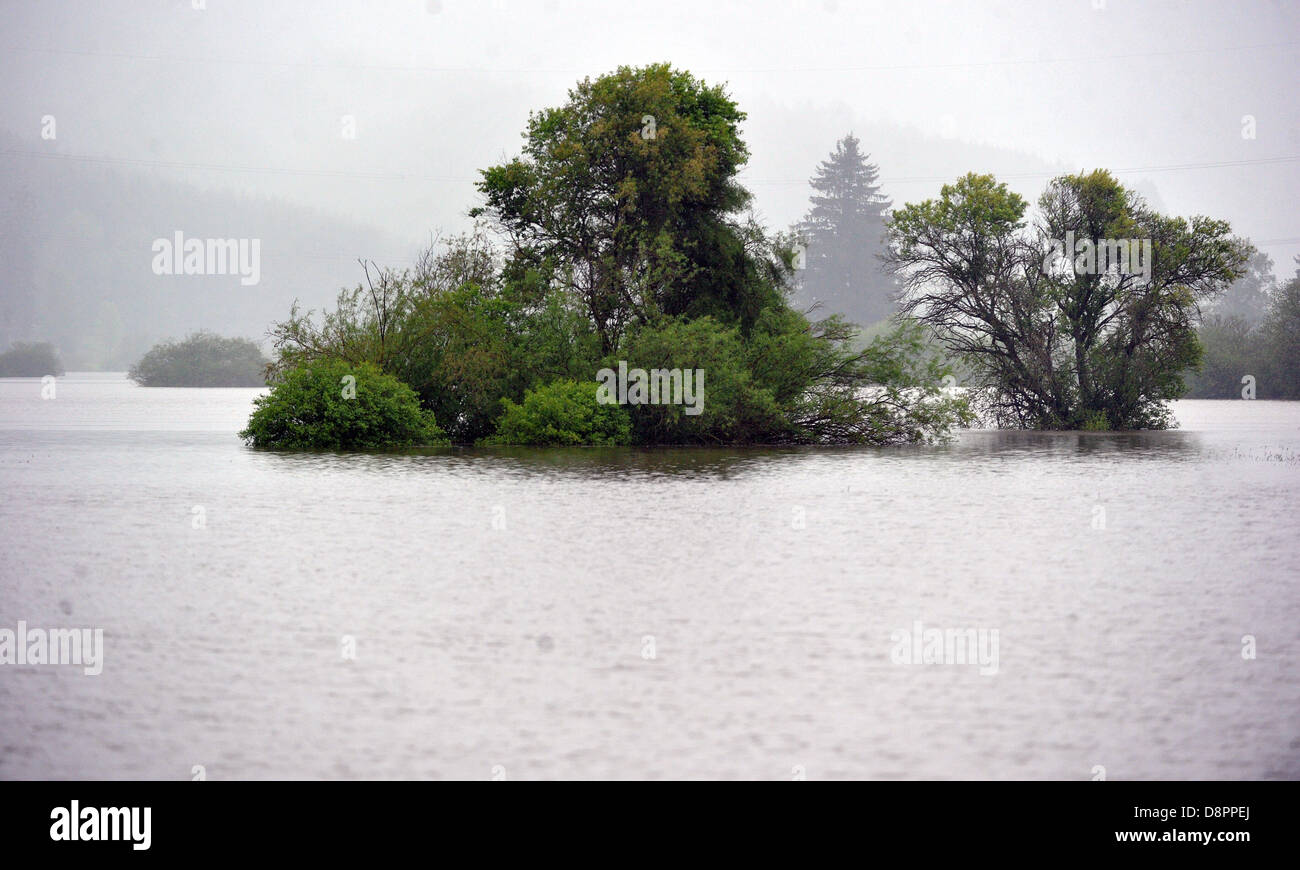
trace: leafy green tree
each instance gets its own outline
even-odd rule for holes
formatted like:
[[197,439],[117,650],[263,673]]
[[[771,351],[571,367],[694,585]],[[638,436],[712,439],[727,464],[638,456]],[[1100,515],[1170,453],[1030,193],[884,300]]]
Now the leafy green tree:
[[52,344],[41,343],[14,342],[9,349],[0,354],[0,377],[43,377],[49,375],[58,376],[64,374],[64,368]]
[[[1054,179],[1038,202],[1040,216],[1032,232],[1026,231],[1025,201],[989,175],[969,174],[942,189],[940,197],[896,210],[890,225],[891,261],[907,288],[901,309],[924,323],[971,371],[994,420],[1001,425],[1045,429],[1103,428],[1110,429],[1164,428],[1171,422],[1166,402],[1184,392],[1183,372],[1197,362],[1200,347],[1194,333],[1199,304],[1215,297],[1240,276],[1253,249],[1246,241],[1231,236],[1228,223],[1199,216],[1189,220],[1158,215],[1105,171]],[[1127,264],[1101,269],[1082,254],[1063,256],[1068,240],[1133,240],[1135,252]],[[1149,241],[1151,254],[1142,266],[1144,242]]]
[[144,387],[256,387],[265,385],[268,363],[257,344],[247,339],[222,337],[206,331],[199,331],[180,341],[163,342],[156,345],[131,367],[128,376]]
[[799,276],[799,303],[806,305],[820,304],[829,313],[835,313],[852,322],[867,326],[894,314],[896,286],[890,274],[883,267],[887,216],[892,202],[881,192],[878,169],[860,149],[860,141],[851,134],[839,141],[828,159],[821,163],[810,183],[814,190],[809,211],[796,229],[805,247],[804,268]]
[[471,213],[490,215],[509,242],[509,271],[541,275],[582,302],[606,352],[613,351],[627,326],[663,315],[716,316],[751,324],[762,308],[779,300],[779,292],[747,249],[746,227],[734,217],[749,203],[750,195],[734,178],[749,156],[738,129],[745,116],[719,86],[710,86],[664,63],[638,68],[620,67],[615,73],[582,82],[570,92],[567,104],[530,115],[522,156],[484,171],[478,187],[487,204]]
[[516,404],[509,399],[503,399],[504,411],[499,420],[497,433],[486,442],[497,445],[569,446],[579,445],[625,445],[631,442],[631,425],[627,410],[617,404],[600,404],[596,397],[597,385],[593,382],[581,383],[571,380],[560,380],[527,391],[522,404]]
[[421,409],[415,391],[370,363],[351,364],[334,360],[308,363],[284,372],[268,394],[257,398],[247,427],[238,434],[251,446],[278,449],[313,449],[358,450],[442,444],[446,441],[431,412]]

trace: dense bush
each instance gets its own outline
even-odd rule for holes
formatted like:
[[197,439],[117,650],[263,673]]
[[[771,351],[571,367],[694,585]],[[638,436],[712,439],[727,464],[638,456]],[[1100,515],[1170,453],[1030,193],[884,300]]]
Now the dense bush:
[[496,435],[486,440],[490,444],[553,446],[576,445],[625,445],[631,442],[631,424],[627,410],[616,404],[600,404],[596,398],[597,385],[593,382],[581,383],[571,380],[561,380],[527,391],[521,405],[503,398],[504,412],[500,418]]
[[[738,327],[725,325],[708,316],[692,320],[672,319],[657,325],[632,330],[618,353],[629,369],[675,369],[703,373],[703,389],[695,382],[699,413],[690,413],[688,403],[640,404],[628,405],[638,443],[746,443],[788,441],[791,429],[769,386],[757,381],[750,367],[748,349]],[[611,368],[618,367],[618,361],[612,358],[606,364]]]
[[267,362],[257,344],[247,339],[223,337],[201,330],[181,341],[163,342],[154,346],[130,369],[128,376],[142,386],[153,387],[256,387],[265,385]]
[[48,343],[36,343],[14,342],[9,350],[0,354],[0,377],[43,377],[47,375],[62,375],[65,371],[53,346]]
[[414,390],[368,363],[354,365],[338,361],[309,363],[284,373],[268,394],[256,399],[247,428],[239,434],[250,446],[286,449],[320,448],[346,450],[445,444],[446,438],[436,424],[432,413],[422,409]]

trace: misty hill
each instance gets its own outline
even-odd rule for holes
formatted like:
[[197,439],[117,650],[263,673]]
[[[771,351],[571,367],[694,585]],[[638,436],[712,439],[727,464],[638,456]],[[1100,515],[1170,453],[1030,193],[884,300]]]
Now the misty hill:
[[[5,192],[0,207],[0,254],[6,266],[0,292],[0,349],[15,341],[51,341],[69,370],[125,370],[156,342],[203,329],[262,342],[270,322],[285,317],[295,296],[308,308],[332,302],[339,288],[359,281],[358,256],[397,266],[412,253],[380,231],[366,225],[269,198],[203,188],[159,177],[154,169],[111,166],[60,158],[52,144],[0,134],[0,167]],[[153,270],[155,239],[173,240],[178,230],[187,239],[260,239],[260,281],[244,284],[238,274],[157,275]]]

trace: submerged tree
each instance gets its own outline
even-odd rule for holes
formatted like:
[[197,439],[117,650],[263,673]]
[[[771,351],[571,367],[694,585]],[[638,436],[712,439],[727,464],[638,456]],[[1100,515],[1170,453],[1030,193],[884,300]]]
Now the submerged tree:
[[1031,231],[1025,225],[1026,202],[989,175],[970,174],[943,188],[939,198],[900,208],[891,222],[891,259],[906,288],[902,309],[925,323],[974,372],[994,418],[1001,425],[1048,429],[1160,429],[1170,424],[1166,401],[1183,393],[1183,372],[1199,358],[1195,330],[1201,303],[1214,298],[1242,274],[1253,249],[1246,241],[1232,236],[1228,223],[1199,216],[1189,220],[1160,216],[1103,170],[1054,179],[1038,202],[1040,216]]
[[810,209],[796,230],[806,248],[805,267],[800,278],[800,301],[805,304],[818,304],[828,312],[838,314],[858,325],[869,325],[894,314],[896,285],[881,261],[885,250],[886,222],[892,202],[881,191],[877,167],[861,152],[859,140],[851,134],[839,141],[828,159],[822,162],[810,183],[814,190]]

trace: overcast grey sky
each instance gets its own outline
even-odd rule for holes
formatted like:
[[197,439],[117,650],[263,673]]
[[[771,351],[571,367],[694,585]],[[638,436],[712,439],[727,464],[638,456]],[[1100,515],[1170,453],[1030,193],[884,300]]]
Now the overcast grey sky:
[[[50,2],[3,4],[1,126],[16,137],[16,149],[94,160],[202,185],[278,197],[384,229],[412,247],[431,230],[465,227],[477,170],[517,152],[528,111],[561,102],[574,81],[624,65],[666,60],[712,81],[724,81],[749,117],[744,131],[753,156],[745,174],[763,218],[777,228],[795,220],[806,206],[808,177],[839,136],[852,129],[862,138],[897,204],[934,195],[942,182],[968,170],[993,171],[1032,198],[1055,171],[1110,167],[1172,213],[1222,216],[1272,254],[1282,274],[1300,249],[1300,120],[1294,92],[1300,71],[1300,3],[1106,0],[1015,2],[854,2],[850,0],[767,2],[533,0],[332,2],[206,0],[200,10],[190,0]],[[57,118],[57,140],[41,140],[41,118]],[[355,118],[356,139],[343,136],[344,115]],[[1254,117],[1255,138],[1242,136],[1246,115]]]

